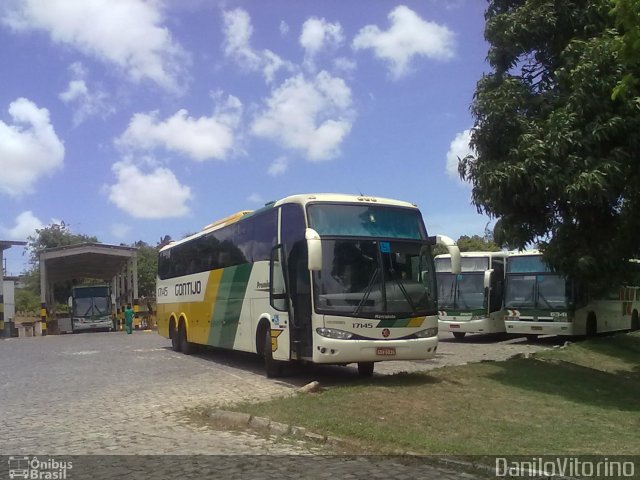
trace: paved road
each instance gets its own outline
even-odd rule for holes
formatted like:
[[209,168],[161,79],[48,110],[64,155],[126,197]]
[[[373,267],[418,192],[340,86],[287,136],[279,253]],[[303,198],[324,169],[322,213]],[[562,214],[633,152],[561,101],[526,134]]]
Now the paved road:
[[[291,393],[299,386],[318,378],[326,384],[350,381],[357,375],[354,367],[327,367],[296,370],[277,382],[263,377],[260,359],[252,355],[215,351],[186,356],[171,351],[167,340],[151,332],[136,332],[130,336],[117,332],[1,340],[0,345],[0,429],[3,440],[0,453],[10,455],[151,454],[194,455],[231,455],[260,454],[279,455],[327,453],[325,447],[297,442],[285,442],[246,433],[225,432],[194,425],[182,413],[185,407],[204,405],[222,405],[239,400],[263,400]],[[376,375],[430,369],[445,364],[454,364],[509,356],[517,353],[544,348],[544,344],[531,345],[518,341],[496,343],[484,337],[471,337],[462,343],[450,341],[445,334],[436,359],[423,362],[392,362],[376,365]],[[431,468],[422,478],[448,478],[447,470]],[[329,464],[322,467],[324,471],[337,473]],[[297,465],[302,457],[287,457]],[[376,472],[385,470],[370,463]],[[355,465],[360,465],[361,459],[354,459]],[[346,469],[350,464],[346,461],[341,463]]]

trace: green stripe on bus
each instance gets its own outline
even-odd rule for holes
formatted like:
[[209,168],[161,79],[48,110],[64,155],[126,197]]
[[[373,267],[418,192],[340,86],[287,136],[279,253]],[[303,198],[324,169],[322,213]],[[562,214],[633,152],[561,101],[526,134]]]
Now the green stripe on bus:
[[407,327],[412,318],[402,318],[400,319],[388,319],[382,320],[378,323],[377,328]]
[[212,320],[208,344],[218,347],[233,349],[242,307],[252,267],[251,263],[242,265],[225,268],[221,278],[216,301],[216,306]]

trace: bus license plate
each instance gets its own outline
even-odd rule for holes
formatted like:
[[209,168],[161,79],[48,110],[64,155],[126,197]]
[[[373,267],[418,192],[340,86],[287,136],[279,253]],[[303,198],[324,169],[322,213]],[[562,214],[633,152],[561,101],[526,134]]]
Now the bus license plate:
[[531,330],[534,331],[541,331],[544,329],[540,326],[531,326]]
[[378,347],[377,350],[377,355],[384,356],[391,356],[396,355],[396,351],[395,347]]
[[460,325],[458,324],[450,324],[450,328],[454,329],[455,328],[460,328]]

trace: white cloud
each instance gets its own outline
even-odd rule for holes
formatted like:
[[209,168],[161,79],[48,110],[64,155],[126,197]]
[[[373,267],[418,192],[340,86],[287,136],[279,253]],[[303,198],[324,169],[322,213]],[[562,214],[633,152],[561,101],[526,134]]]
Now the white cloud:
[[104,92],[100,90],[90,91],[84,79],[74,79],[69,82],[67,89],[59,94],[59,98],[65,103],[74,107],[73,118],[74,125],[78,126],[90,117],[98,115],[106,116],[112,114],[115,110],[109,103],[108,95]]
[[260,204],[264,204],[265,202],[264,198],[259,194],[257,193],[253,193],[246,199],[250,202]]
[[315,17],[311,17],[304,22],[299,40],[308,55],[313,56],[324,48],[337,47],[344,41],[344,37],[340,23],[329,23],[323,18],[319,19]]
[[462,132],[457,134],[454,139],[450,144],[450,146],[446,156],[446,172],[450,177],[461,181],[458,171],[458,159],[462,159],[468,155],[475,153],[469,145],[471,138],[471,130],[467,129]]
[[357,66],[356,62],[354,60],[344,57],[338,57],[333,60],[334,69],[341,71],[348,74],[352,73],[356,70]]
[[280,32],[283,37],[287,35],[290,29],[289,25],[283,20],[280,23],[279,28]]
[[255,117],[251,125],[251,132],[257,136],[270,139],[289,149],[300,151],[313,161],[329,159],[339,154],[339,146],[350,131],[353,119],[351,92],[344,80],[330,75],[325,70],[312,79],[307,81],[301,74],[288,79],[274,91],[266,101],[266,108]]
[[16,217],[14,226],[10,228],[2,228],[3,236],[10,240],[23,241],[27,240],[28,237],[34,235],[36,230],[44,227],[43,223],[34,215],[32,211],[24,211]]
[[209,117],[204,116],[197,118],[189,116],[187,110],[181,109],[172,116],[164,120],[159,120],[157,112],[134,114],[125,132],[116,141],[119,145],[136,149],[149,150],[160,147],[184,154],[197,161],[204,161],[210,159],[226,159],[231,153],[235,145],[235,129],[239,123],[242,110],[242,104],[236,97],[231,96],[220,106],[216,108],[214,114]]
[[39,109],[36,104],[25,98],[19,98],[10,104],[8,111],[13,120],[13,125],[0,122],[0,191],[12,196],[17,196],[32,192],[34,184],[40,177],[51,174],[56,170],[62,167],[65,153],[65,149],[62,142],[57,136],[50,122],[49,112],[46,108]]
[[257,51],[252,48],[251,43],[251,38],[253,31],[249,14],[244,9],[236,8],[238,9],[223,12],[225,41],[224,44],[224,52],[226,56],[232,59],[243,68],[249,71],[262,71],[263,75],[268,83],[273,83],[275,74],[282,68],[289,70],[293,70],[293,65],[289,62],[283,60],[276,54],[268,50]]
[[23,0],[12,10],[4,9],[3,23],[18,31],[38,30],[47,31],[53,41],[69,46],[103,62],[113,64],[124,70],[133,81],[148,79],[167,89],[174,90],[179,89],[179,78],[189,57],[178,43],[173,41],[170,31],[162,25],[163,19],[160,7],[163,2],[139,0],[88,0],[78,1],[58,0]]
[[388,30],[382,32],[376,25],[368,25],[362,28],[353,40],[352,47],[357,50],[362,49],[372,49],[376,57],[388,63],[391,75],[395,78],[399,78],[407,73],[411,62],[414,57],[419,56],[439,60],[446,60],[452,57],[454,53],[454,33],[445,26],[424,20],[408,7],[400,5],[388,14],[391,24]]
[[129,225],[119,223],[115,223],[110,226],[110,233],[116,238],[121,239],[125,239],[132,230],[132,227]]
[[286,157],[282,156],[274,160],[268,169],[268,174],[272,176],[277,176],[285,173],[288,167],[288,161]]
[[170,169],[164,168],[157,168],[149,173],[144,173],[136,166],[128,162],[121,161],[114,164],[112,169],[116,176],[117,180],[115,184],[108,187],[108,196],[110,201],[119,208],[135,218],[159,219],[186,216],[189,212],[188,202],[192,197],[192,193],[189,187],[181,184]]

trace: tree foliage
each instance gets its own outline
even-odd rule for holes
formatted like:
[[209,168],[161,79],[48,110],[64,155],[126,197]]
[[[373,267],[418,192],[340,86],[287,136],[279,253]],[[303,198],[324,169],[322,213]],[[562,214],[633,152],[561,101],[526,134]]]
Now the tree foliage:
[[155,285],[157,273],[158,252],[158,248],[150,246],[143,241],[139,241],[131,245],[137,248],[138,291],[140,298],[155,298]]
[[40,250],[83,243],[97,243],[98,239],[94,236],[73,233],[65,222],[61,221],[60,223],[53,223],[50,225],[36,230],[35,235],[29,236],[27,246],[30,256],[30,261],[33,266],[39,265],[39,254]]
[[[471,110],[475,120],[471,143],[476,155],[462,159],[459,166],[461,176],[472,183],[472,200],[479,211],[499,219],[496,240],[518,248],[537,243],[548,261],[557,270],[593,283],[608,282],[625,267],[627,259],[640,256],[639,228],[640,215],[640,108],[626,95],[614,95],[615,89],[629,72],[631,62],[624,53],[625,26],[620,24],[610,0],[488,0],[485,35],[490,45],[488,60],[492,70],[478,81]],[[638,0],[617,0],[618,5],[637,5]]]
[[[469,236],[465,235],[460,236],[456,242],[458,247],[461,252],[478,251],[499,251],[502,249],[494,242],[492,233],[486,230],[484,236],[476,235]],[[434,249],[434,255],[445,254],[448,252],[445,246],[437,244]]]

